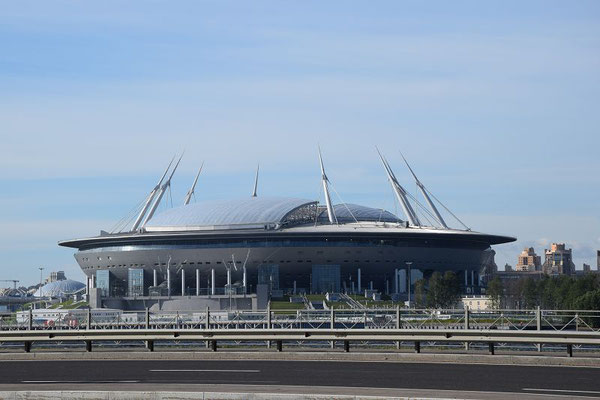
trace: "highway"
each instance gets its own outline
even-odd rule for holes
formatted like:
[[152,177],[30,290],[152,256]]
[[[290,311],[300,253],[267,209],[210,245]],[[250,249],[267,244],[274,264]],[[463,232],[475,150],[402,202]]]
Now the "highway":
[[130,390],[145,390],[149,387],[177,388],[190,387],[185,385],[236,385],[276,387],[289,386],[316,388],[321,387],[342,387],[352,394],[353,388],[424,389],[434,391],[455,391],[513,393],[521,394],[600,397],[600,368],[454,364],[378,362],[314,361],[203,361],[178,360],[114,361],[98,360],[76,361],[32,361],[4,361],[0,363],[0,390],[27,390],[58,389],[109,384],[112,390],[119,390],[120,385]]

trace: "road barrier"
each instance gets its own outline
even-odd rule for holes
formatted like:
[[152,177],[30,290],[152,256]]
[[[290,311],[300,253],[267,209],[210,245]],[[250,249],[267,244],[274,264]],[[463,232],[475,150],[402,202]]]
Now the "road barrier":
[[421,351],[421,345],[463,343],[468,350],[472,344],[485,344],[490,354],[494,354],[498,345],[534,344],[540,352],[543,345],[564,346],[569,356],[573,355],[573,347],[600,350],[600,312],[579,310],[506,310],[480,311],[460,310],[420,310],[395,308],[381,309],[291,310],[236,311],[162,312],[119,312],[107,310],[47,311],[41,314],[27,311],[0,322],[0,344],[11,344],[22,342],[25,351],[31,351],[33,343],[58,344],[65,342],[83,342],[87,351],[92,351],[92,343],[112,341],[117,343],[143,341],[151,352],[155,344],[163,342],[202,341],[212,350],[217,350],[217,343],[240,346],[275,343],[277,350],[282,351],[284,343],[288,346],[315,342],[340,343],[345,351],[350,351],[350,344],[394,344],[399,349],[401,343],[413,343],[415,352]]
[[80,341],[86,343],[86,351],[92,351],[92,342],[97,341],[145,341],[149,350],[153,350],[155,343],[161,341],[195,341],[208,342],[212,350],[217,351],[217,342],[254,342],[263,341],[275,342],[278,351],[282,351],[284,341],[307,342],[321,341],[326,342],[342,342],[345,351],[349,351],[351,342],[414,342],[415,352],[419,352],[421,342],[441,342],[445,343],[460,342],[475,342],[488,343],[489,354],[494,354],[496,343],[536,343],[560,345],[566,345],[569,356],[573,353],[573,345],[587,345],[600,346],[600,332],[592,331],[485,330],[469,329],[441,329],[435,330],[413,329],[205,329],[137,329],[133,330],[123,329],[108,330],[104,329],[92,329],[88,330],[29,330],[0,332],[0,342],[23,342],[26,353],[30,351],[33,342],[53,342]]

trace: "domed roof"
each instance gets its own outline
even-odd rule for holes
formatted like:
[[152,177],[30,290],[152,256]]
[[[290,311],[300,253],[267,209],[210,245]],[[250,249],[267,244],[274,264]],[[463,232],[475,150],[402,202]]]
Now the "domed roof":
[[167,210],[153,217],[144,227],[149,231],[156,231],[171,228],[178,229],[185,228],[196,229],[200,228],[209,229],[231,229],[247,227],[255,227],[284,222],[286,216],[304,206],[316,206],[316,202],[304,199],[280,197],[247,197],[249,198],[209,201],[205,201],[186,205]]
[[[383,209],[373,208],[355,204],[337,204],[333,206],[335,215],[339,223],[350,223],[360,221],[400,223],[403,221],[392,213]],[[319,216],[319,221],[322,222],[328,221],[327,211],[325,209]]]
[[62,280],[48,283],[44,285],[35,292],[33,296],[38,297],[59,297],[64,296],[65,293],[72,293],[86,286],[81,282],[69,279],[65,279],[67,280]]

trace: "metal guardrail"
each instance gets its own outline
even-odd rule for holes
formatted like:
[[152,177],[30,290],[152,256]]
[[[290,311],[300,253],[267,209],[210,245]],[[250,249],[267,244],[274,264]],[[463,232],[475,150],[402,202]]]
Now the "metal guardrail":
[[52,324],[36,320],[30,312],[0,322],[0,343],[24,343],[24,351],[30,351],[33,342],[59,344],[66,341],[85,342],[87,351],[92,351],[92,342],[99,341],[130,342],[143,340],[151,351],[155,342],[203,341],[216,351],[218,341],[240,345],[275,342],[280,351],[284,342],[301,344],[308,342],[342,342],[345,350],[349,351],[351,342],[359,344],[395,344],[400,349],[400,343],[411,342],[418,353],[421,343],[464,343],[467,350],[472,343],[486,343],[490,353],[494,353],[496,345],[505,347],[511,344],[535,344],[540,351],[543,344],[566,346],[567,353],[572,356],[573,346],[600,351],[600,311],[570,310],[495,310],[491,311],[402,309],[398,307],[381,309],[281,310],[212,312],[208,309],[198,312],[146,312],[121,314],[117,313],[94,318],[94,310],[80,310],[53,320]]
[[282,351],[283,341],[293,341],[312,342],[316,341],[343,342],[345,352],[350,350],[350,342],[414,342],[415,352],[420,352],[420,342],[468,343],[479,342],[489,344],[489,353],[494,354],[494,345],[498,343],[528,343],[566,345],[569,356],[573,355],[573,345],[582,344],[600,346],[600,332],[590,331],[555,331],[511,330],[443,329],[435,330],[413,329],[207,329],[153,329],[119,330],[91,329],[89,330],[58,330],[50,331],[32,330],[0,332],[0,342],[23,342],[26,353],[30,351],[32,342],[51,342],[82,341],[86,343],[86,351],[92,351],[92,341],[145,341],[148,349],[153,350],[155,341],[206,341],[215,352],[219,341],[253,342],[262,341],[274,341],[277,345],[277,350]]

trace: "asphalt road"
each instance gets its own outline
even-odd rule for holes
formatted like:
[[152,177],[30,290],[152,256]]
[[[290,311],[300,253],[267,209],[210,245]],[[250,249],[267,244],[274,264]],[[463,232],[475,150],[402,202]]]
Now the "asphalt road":
[[465,391],[504,392],[568,396],[572,395],[600,397],[600,368],[445,364],[421,363],[313,361],[180,361],[175,360],[145,361],[33,361],[0,361],[0,386],[15,385],[24,390],[32,390],[48,384],[58,387],[71,384],[110,384],[116,387],[120,384],[133,384],[143,390],[145,384],[181,384],[220,384],[281,386],[286,385],[321,387],[417,389]]

